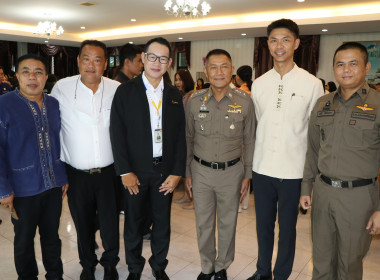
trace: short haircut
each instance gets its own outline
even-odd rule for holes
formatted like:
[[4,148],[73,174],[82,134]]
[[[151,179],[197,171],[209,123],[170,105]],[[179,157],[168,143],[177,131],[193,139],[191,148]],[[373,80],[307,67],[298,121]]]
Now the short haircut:
[[231,63],[232,61],[232,59],[230,55],[226,50],[220,49],[214,49],[210,51],[209,51],[207,55],[206,56],[206,62],[205,64],[207,65],[209,58],[214,55],[225,55],[230,61]]
[[126,44],[121,48],[119,53],[120,61],[120,66],[123,68],[125,59],[127,59],[131,61],[131,63],[136,56],[136,55],[141,54],[143,50],[140,47],[133,44],[128,44],[130,43]]
[[194,90],[194,81],[190,73],[187,69],[179,69],[175,75],[175,76],[178,74],[183,82],[184,86],[183,86],[185,93],[190,92],[188,91]]
[[337,90],[336,84],[332,81],[330,81],[327,83],[329,87],[329,91],[328,89],[329,92],[333,92]]
[[368,62],[368,52],[365,46],[357,42],[346,42],[337,48],[334,54],[333,59],[333,66],[335,62],[335,58],[338,52],[340,51],[352,49],[356,49],[360,51],[362,55],[365,64],[369,63]]
[[82,49],[87,45],[99,47],[103,49],[104,53],[104,56],[106,60],[107,58],[107,50],[106,46],[103,42],[96,40],[86,40],[82,42],[80,47],[78,56],[80,56],[82,52]]
[[243,82],[247,83],[248,88],[250,89],[253,82],[252,79],[253,70],[251,66],[247,65],[242,65],[244,66],[239,67],[236,73],[240,78]]
[[293,21],[289,19],[283,19],[285,18],[281,19],[280,19],[273,22],[267,27],[267,36],[269,37],[271,33],[274,29],[283,28],[285,28],[289,30],[295,37],[297,40],[299,37],[299,28],[297,24]]
[[149,48],[152,43],[157,43],[163,45],[167,47],[169,51],[169,58],[171,58],[171,52],[172,52],[170,43],[164,38],[162,37],[157,37],[152,39],[147,42],[144,48],[144,52],[146,53],[147,52]]
[[44,57],[39,56],[35,54],[27,54],[18,58],[15,65],[15,71],[18,72],[19,66],[22,61],[29,59],[40,61],[44,66],[45,70],[45,74],[48,75],[48,71],[49,67],[48,62]]

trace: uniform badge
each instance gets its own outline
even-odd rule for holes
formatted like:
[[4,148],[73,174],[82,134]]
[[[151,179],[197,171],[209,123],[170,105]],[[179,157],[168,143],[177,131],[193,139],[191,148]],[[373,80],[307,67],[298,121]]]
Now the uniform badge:
[[199,113],[198,117],[201,119],[202,119],[206,118],[207,114],[205,113]]
[[242,111],[243,110],[239,109],[243,107],[241,105],[237,105],[235,102],[234,104],[230,105],[228,105],[228,107],[232,108],[226,111],[229,113],[242,113]]
[[235,129],[235,126],[233,122],[230,126],[230,129],[233,130]]
[[178,102],[174,100],[170,101],[173,103],[171,104],[178,104]]
[[367,104],[362,105],[364,106],[355,106],[358,108],[362,110],[363,111],[371,111],[375,109],[367,106],[369,105]]
[[203,97],[205,98],[201,98],[201,101],[202,103],[200,107],[200,112],[208,112],[207,107],[205,104],[205,103],[207,100],[207,96]]

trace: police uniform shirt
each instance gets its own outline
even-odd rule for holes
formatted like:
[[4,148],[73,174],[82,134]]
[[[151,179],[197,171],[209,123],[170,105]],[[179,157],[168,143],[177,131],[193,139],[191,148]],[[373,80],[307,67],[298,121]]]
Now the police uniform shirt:
[[344,100],[340,94],[340,88],[335,92],[321,97],[317,102],[312,112],[309,125],[308,136],[308,147],[304,172],[304,176],[301,187],[301,195],[311,196],[313,184],[318,173],[318,171],[329,178],[346,181],[376,178],[378,174],[380,157],[380,135],[379,131],[380,123],[380,94],[370,88],[366,82],[357,92],[353,94],[349,100]]
[[225,96],[219,102],[214,98],[211,87],[194,93],[190,98],[186,106],[186,121],[187,161],[186,176],[191,176],[190,164],[193,159],[194,155],[205,161],[212,162],[227,162],[239,158],[244,158],[244,178],[251,178],[252,161],[254,146],[256,121],[253,103],[248,94],[241,90],[229,88]]
[[255,148],[255,156],[253,159],[253,171],[260,174],[276,178],[289,179],[297,179],[302,178],[307,147],[307,130],[309,117],[315,103],[319,97],[323,96],[323,87],[321,81],[303,69],[294,64],[294,68],[282,77],[274,68],[264,74],[253,82],[251,94],[254,103],[257,120],[257,130]]

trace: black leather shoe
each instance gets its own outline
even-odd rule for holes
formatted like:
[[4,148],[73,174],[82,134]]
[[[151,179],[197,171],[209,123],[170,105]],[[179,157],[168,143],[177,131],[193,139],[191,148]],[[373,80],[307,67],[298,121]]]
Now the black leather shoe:
[[227,274],[225,269],[221,270],[215,273],[215,275],[214,280],[227,280]]
[[83,269],[80,276],[80,280],[95,280],[94,271],[95,273],[95,268],[83,268]]
[[211,280],[212,276],[216,273],[214,272],[208,274],[205,274],[202,272],[198,275],[197,280]]
[[129,274],[126,280],[140,280],[141,276],[141,273],[129,273]]
[[104,270],[104,278],[102,279],[107,280],[118,280],[119,278],[119,276],[117,270],[115,266],[111,266],[109,267],[105,267]]
[[170,280],[168,276],[167,275],[164,270],[160,270],[156,271],[153,270],[153,275],[156,279],[157,280]]
[[246,280],[272,280],[272,276],[270,275],[265,276],[260,274],[257,272],[256,271],[253,275],[253,276],[250,277]]

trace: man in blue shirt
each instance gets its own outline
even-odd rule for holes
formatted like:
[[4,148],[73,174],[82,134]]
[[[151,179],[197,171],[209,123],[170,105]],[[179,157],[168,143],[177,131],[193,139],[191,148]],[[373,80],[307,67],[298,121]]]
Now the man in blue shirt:
[[42,93],[47,77],[47,63],[44,58],[31,54],[20,57],[16,63],[16,75],[20,85],[19,89],[0,96],[0,203],[10,209],[15,232],[14,245],[14,260],[19,279],[37,279],[38,271],[34,250],[34,239],[37,226],[39,230],[43,261],[46,272],[46,279],[62,279],[63,271],[61,257],[61,242],[58,235],[58,231],[62,206],[62,199],[66,193],[68,187],[64,164],[60,161],[60,140],[59,135],[61,122],[58,101],[53,98]]

